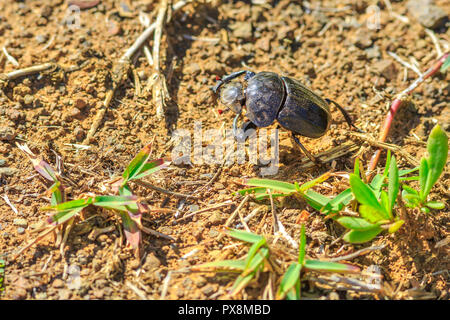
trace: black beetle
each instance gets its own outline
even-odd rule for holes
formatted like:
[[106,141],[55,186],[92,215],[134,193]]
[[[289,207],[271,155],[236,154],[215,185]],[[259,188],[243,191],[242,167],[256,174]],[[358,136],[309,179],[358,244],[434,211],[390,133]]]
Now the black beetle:
[[[348,113],[337,103],[329,99],[323,99],[318,95],[298,81],[288,77],[280,76],[272,72],[262,72],[258,73],[242,70],[226,76],[218,81],[212,89],[215,94],[222,87],[220,91],[220,101],[231,110],[237,114],[233,122],[233,132],[237,137],[237,122],[242,112],[243,107],[246,106],[246,115],[250,121],[243,125],[244,131],[250,124],[259,127],[267,127],[277,120],[282,127],[292,132],[292,137],[302,150],[312,161],[317,162],[316,158],[300,143],[297,135],[313,138],[318,138],[325,134],[329,127],[331,120],[329,103],[333,103],[343,114],[347,123],[352,127],[361,132],[358,128],[354,126]],[[248,82],[245,90],[241,82],[229,82],[245,73],[244,80]]]

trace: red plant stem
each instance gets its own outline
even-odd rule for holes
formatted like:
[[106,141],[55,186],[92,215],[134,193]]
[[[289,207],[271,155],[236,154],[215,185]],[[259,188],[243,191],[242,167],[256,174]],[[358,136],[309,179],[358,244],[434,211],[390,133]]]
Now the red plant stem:
[[[441,67],[449,55],[449,52],[447,52],[436,61],[431,68],[430,68],[421,76],[417,79],[406,89],[396,96],[391,105],[387,115],[379,137],[379,142],[385,142],[387,137],[395,115],[402,103],[405,99],[405,96],[410,94],[421,84],[428,78],[438,72]],[[376,167],[380,157],[382,149],[378,149],[374,154],[371,159],[369,167],[369,171],[373,171]]]

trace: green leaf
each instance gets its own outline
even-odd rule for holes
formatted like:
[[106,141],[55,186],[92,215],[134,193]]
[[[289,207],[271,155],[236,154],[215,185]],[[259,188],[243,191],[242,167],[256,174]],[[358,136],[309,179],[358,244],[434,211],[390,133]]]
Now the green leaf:
[[416,168],[401,170],[399,170],[399,177],[401,177],[411,173],[419,170],[419,167],[414,167]]
[[384,178],[388,177],[389,170],[391,161],[392,159],[391,154],[391,150],[389,150],[388,149],[387,154],[386,162],[384,170],[383,175]]
[[86,207],[89,205],[84,205],[86,206],[80,206],[73,209],[69,209],[61,211],[58,211],[58,212],[47,219],[48,223],[52,223],[61,224],[65,222],[73,217],[80,212]]
[[136,204],[137,198],[136,196],[96,196],[94,199],[93,204],[96,206],[104,207],[105,208],[115,210],[127,212],[128,211],[127,206],[129,206],[133,204]]
[[249,250],[248,255],[246,260],[246,264],[245,269],[249,268],[251,262],[253,258],[257,252],[262,246],[266,245],[266,240],[264,237],[259,241],[254,243]]
[[361,176],[360,173],[360,163],[359,158],[357,158],[355,159],[354,170],[354,174],[359,177]]
[[386,213],[387,211],[390,217],[393,215],[389,212],[390,210],[389,198],[388,195],[386,191],[382,190],[380,196],[381,204],[385,209]]
[[304,267],[309,270],[316,271],[325,272],[348,273],[357,273],[361,270],[357,267],[352,265],[333,262],[314,260],[306,260],[305,263]]
[[282,278],[277,294],[277,299],[283,299],[287,294],[296,284],[300,279],[301,265],[297,263],[292,263],[288,268]]
[[429,173],[427,178],[426,185],[422,194],[421,193],[422,199],[421,197],[422,202],[426,201],[427,196],[436,182],[439,178],[445,166],[447,160],[448,154],[448,138],[446,134],[438,124],[432,130],[428,139],[427,146],[429,157],[427,160],[428,164]]
[[427,207],[422,207],[419,209],[423,212],[427,214],[430,213],[430,209]]
[[240,271],[244,271],[246,263],[245,260],[223,260],[221,261],[216,261],[202,264],[195,267],[195,269],[209,268],[210,267],[216,268],[223,269],[227,271],[234,270]]
[[363,182],[360,178],[353,174],[350,174],[350,183],[352,191],[355,197],[359,203],[369,206],[380,211],[384,211],[384,209],[379,203],[371,189],[365,184]]
[[440,202],[435,201],[432,201],[425,203],[426,206],[432,209],[434,209],[441,210],[445,208],[445,204]]
[[440,69],[440,72],[443,73],[450,67],[450,56],[448,56],[442,65]]
[[142,179],[142,178],[160,170],[164,168],[164,160],[162,159],[158,159],[151,162],[145,163],[141,170],[140,169],[139,173],[134,176],[129,178],[129,180],[136,179]]
[[252,178],[254,179],[249,179],[246,184],[250,186],[262,187],[278,191],[285,193],[292,193],[296,192],[296,189],[294,184],[289,183],[281,181],[268,179],[262,179]]
[[374,177],[369,185],[372,190],[374,193],[376,198],[378,198],[380,196],[381,188],[382,188],[385,177],[378,174],[374,176]]
[[307,202],[310,206],[319,211],[326,205],[330,202],[331,199],[316,192],[312,190],[307,190],[302,196]]
[[386,211],[384,207],[379,203],[374,194],[372,190],[365,184],[364,184],[360,178],[353,174],[350,174],[350,183],[352,191],[356,199],[360,203],[365,206],[360,206],[360,213],[363,214],[361,211],[361,207],[365,207],[368,209],[363,209],[367,214],[367,219],[372,222],[375,222],[380,219],[373,220],[370,216],[375,217],[375,213],[377,213],[385,219],[389,219],[389,215]]
[[425,190],[428,177],[429,173],[428,164],[428,162],[426,158],[422,158],[421,161],[419,175],[420,192],[420,196],[421,200],[423,198],[424,190]]
[[128,181],[128,180],[132,179],[138,174],[139,174],[147,161],[149,159],[151,150],[152,143],[151,143],[142,148],[141,150],[130,163],[123,173],[123,185],[125,185]]
[[255,271],[256,271],[264,266],[264,260],[268,258],[269,253],[269,249],[267,247],[263,247],[258,251],[256,253],[250,261],[250,263],[246,267],[242,274],[244,276]]
[[341,211],[343,207],[349,204],[353,197],[353,195],[351,191],[351,188],[348,188],[329,201],[322,209],[321,212],[325,214],[334,213]]
[[408,193],[409,194],[411,194],[419,196],[419,192],[412,188],[407,185],[402,185],[402,189]]
[[252,280],[256,273],[255,272],[244,276],[240,275],[235,281],[235,282],[233,285],[231,292],[231,296],[232,296],[238,293],[244,288],[246,287],[248,283]]
[[303,193],[309,189],[320,183],[321,183],[326,180],[331,176],[331,173],[329,172],[325,172],[327,173],[323,174],[317,178],[307,182],[301,185],[298,190],[301,193]]
[[240,230],[234,229],[229,229],[227,232],[230,236],[239,240],[246,242],[253,243],[257,243],[262,240],[265,239],[263,236],[248,232]]
[[298,262],[301,267],[304,263],[304,261],[306,253],[306,237],[305,226],[303,223],[301,226],[300,242],[299,247],[299,251]]
[[58,204],[63,202],[64,198],[63,187],[62,187],[60,182],[58,181],[57,181],[50,187],[49,191],[50,191],[52,196],[51,199],[51,205],[54,206]]
[[401,220],[396,221],[395,223],[391,224],[388,230],[389,233],[394,233],[403,225],[405,221]]
[[88,198],[86,199],[81,199],[73,200],[61,203],[54,206],[44,207],[40,209],[46,211],[53,210],[59,212],[70,210],[82,207],[83,208],[87,206],[92,203],[92,198]]
[[370,223],[366,220],[361,218],[344,216],[337,219],[337,222],[344,226],[345,228],[360,231],[366,231],[374,228],[378,225]]
[[372,207],[365,205],[360,205],[359,208],[359,212],[362,218],[366,219],[367,220],[372,223],[374,223],[378,222],[382,220],[389,220],[386,216],[386,212],[377,210]]
[[395,157],[392,157],[389,169],[389,173],[388,180],[389,181],[388,188],[389,204],[389,208],[388,212],[391,219],[393,219],[392,211],[394,207],[399,191],[400,186],[399,183],[399,175],[397,163]]
[[381,233],[383,229],[378,226],[374,228],[369,230],[363,231],[352,230],[345,234],[343,238],[346,242],[353,243],[363,243],[371,240],[376,237],[379,233]]

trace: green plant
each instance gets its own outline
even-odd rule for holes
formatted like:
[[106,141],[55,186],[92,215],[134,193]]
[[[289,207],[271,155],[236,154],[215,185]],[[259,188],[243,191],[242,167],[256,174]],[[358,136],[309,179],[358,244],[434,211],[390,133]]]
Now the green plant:
[[151,143],[142,149],[130,163],[125,170],[122,176],[111,183],[112,191],[119,195],[83,195],[78,199],[69,201],[65,201],[64,189],[58,175],[45,161],[41,160],[35,155],[25,146],[19,146],[28,156],[32,162],[36,170],[46,179],[55,182],[49,189],[52,195],[51,205],[46,207],[41,208],[41,210],[54,212],[46,221],[55,226],[62,225],[65,223],[72,224],[74,218],[82,212],[87,207],[91,205],[104,208],[112,211],[118,214],[121,218],[125,234],[127,241],[138,254],[139,247],[141,242],[141,230],[145,230],[141,223],[141,217],[144,212],[148,211],[148,207],[144,204],[139,202],[138,197],[133,194],[128,184],[129,181],[142,178],[159,170],[164,167],[164,163],[163,158],[148,162],[151,151]]
[[431,131],[427,144],[428,157],[423,157],[420,163],[418,181],[419,179],[420,190],[418,191],[405,184],[402,185],[402,197],[405,201],[405,205],[408,207],[413,208],[419,207],[423,212],[429,213],[431,209],[445,209],[445,204],[440,202],[427,200],[430,192],[442,173],[446,164],[448,155],[448,137],[438,124]]
[[281,280],[277,294],[277,299],[282,299],[286,297],[289,300],[296,300],[300,299],[301,291],[301,275],[302,271],[332,272],[343,273],[357,273],[361,271],[358,267],[347,264],[317,260],[305,259],[306,255],[306,236],[304,223],[301,227],[300,243],[299,248],[298,261],[291,264],[287,269]]
[[248,252],[246,259],[238,260],[225,260],[202,264],[195,268],[199,269],[212,267],[218,269],[222,269],[226,271],[239,272],[240,274],[235,281],[230,292],[232,296],[236,294],[246,287],[251,280],[257,277],[258,273],[264,270],[265,268],[270,266],[269,258],[269,253],[270,251],[265,237],[244,231],[230,229],[226,232],[233,238],[252,244]]
[[[251,244],[246,258],[238,260],[222,260],[203,264],[195,267],[194,270],[202,270],[205,268],[213,268],[217,271],[237,272],[241,274],[236,279],[230,292],[232,296],[238,293],[247,286],[251,280],[257,278],[259,272],[267,270],[272,270],[273,260],[269,246],[265,237],[245,231],[231,229],[226,232],[232,237]],[[277,296],[278,299],[282,299],[286,296],[293,299],[298,299],[300,296],[300,275],[302,270],[306,270],[324,272],[329,272],[352,273],[360,271],[358,267],[350,265],[331,262],[305,259],[306,238],[304,224],[302,226],[299,255],[298,261],[289,266],[281,281]]]
[[5,265],[5,261],[1,259],[0,260],[0,295],[4,290],[4,282],[5,270],[4,272]]
[[[360,169],[360,161],[356,159],[353,173],[349,175],[350,188],[348,188],[333,198],[327,197],[310,189],[312,187],[324,181],[330,177],[332,173],[327,173],[302,185],[267,179],[249,179],[246,184],[253,187],[236,192],[242,195],[254,192],[256,200],[266,199],[269,195],[268,189],[274,198],[288,196],[302,197],[310,206],[333,219],[349,230],[344,236],[344,240],[351,243],[363,243],[371,240],[384,230],[394,234],[405,222],[396,215],[397,200],[399,195],[400,183],[407,181],[419,181],[421,190],[417,191],[405,184],[402,184],[402,197],[407,207],[420,207],[422,211],[428,212],[429,208],[436,209],[442,209],[446,206],[441,202],[427,201],[428,195],[444,169],[448,153],[448,140],[444,131],[437,125],[431,132],[427,145],[429,157],[422,159],[420,168],[416,168],[405,170],[399,170],[395,157],[388,151],[385,168],[383,174],[376,174],[370,183],[364,182],[365,176]],[[359,212],[359,217],[342,215],[342,210],[351,204],[351,209]],[[418,170],[420,176],[407,176]]]

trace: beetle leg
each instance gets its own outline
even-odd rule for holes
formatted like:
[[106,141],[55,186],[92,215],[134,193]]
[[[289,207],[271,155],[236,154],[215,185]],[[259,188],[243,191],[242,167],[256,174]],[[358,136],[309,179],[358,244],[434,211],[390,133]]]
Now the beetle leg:
[[[246,121],[246,122],[242,124],[240,128],[241,130],[243,130],[238,133],[237,131],[234,131],[234,135],[237,140],[241,141],[245,141],[245,139],[249,136],[246,136],[247,129],[248,130],[255,129],[257,128],[255,124],[250,121]],[[240,134],[241,132],[242,134],[242,135]]]
[[239,116],[240,118],[241,112],[240,112],[238,113],[237,113],[233,121],[233,127],[232,125],[233,131],[234,138],[235,137],[237,137],[237,123]]
[[339,104],[334,101],[330,99],[325,99],[328,103],[332,103],[340,110],[349,126],[352,127],[361,133],[365,133],[364,131],[355,126],[352,122],[351,118],[345,109],[339,105]]
[[217,83],[212,89],[214,93],[218,93],[217,92],[222,85],[240,76],[245,73],[247,79],[247,75],[250,74],[254,75],[254,73],[249,71],[243,70],[242,70],[230,74],[217,81]]
[[292,132],[292,136],[294,141],[297,143],[300,148],[311,161],[317,164],[318,163],[320,163],[320,160],[313,156],[300,142],[297,136]]

